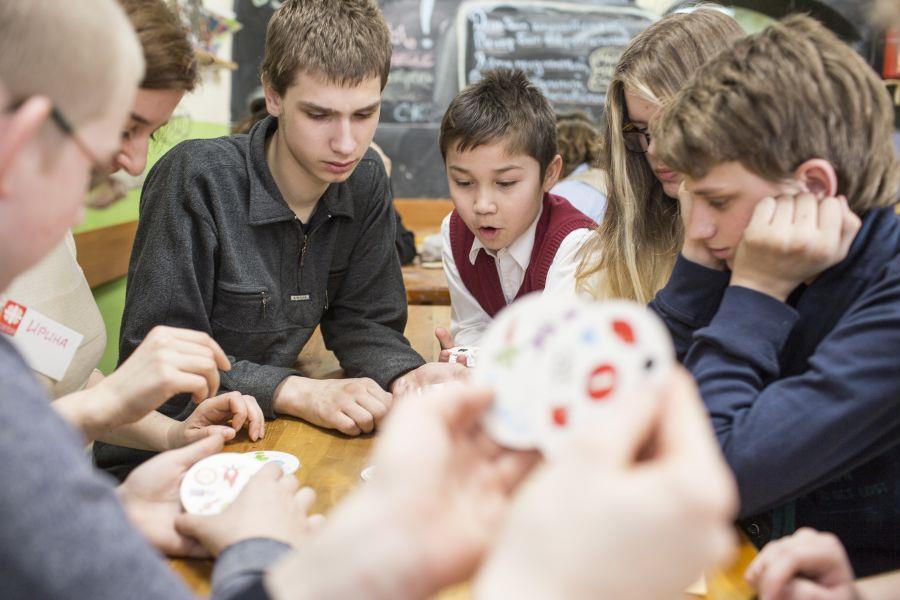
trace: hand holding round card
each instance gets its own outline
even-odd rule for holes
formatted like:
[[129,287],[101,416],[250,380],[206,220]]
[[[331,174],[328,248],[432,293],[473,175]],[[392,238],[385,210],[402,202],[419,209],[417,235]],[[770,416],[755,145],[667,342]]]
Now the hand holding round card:
[[674,350],[668,333],[661,321],[644,306],[628,302],[589,303],[575,299],[552,299],[532,295],[517,302],[502,312],[488,330],[482,346],[480,369],[474,374],[476,381],[495,388],[495,402],[485,421],[485,427],[498,443],[515,449],[540,448],[545,454],[552,455],[555,447],[566,438],[568,432],[601,418],[608,403],[627,400],[636,394],[655,394],[674,365]]
[[265,463],[256,460],[247,454],[225,452],[210,456],[194,464],[185,475],[180,488],[180,498],[187,513],[202,515],[213,515],[222,512],[237,496],[250,479]]

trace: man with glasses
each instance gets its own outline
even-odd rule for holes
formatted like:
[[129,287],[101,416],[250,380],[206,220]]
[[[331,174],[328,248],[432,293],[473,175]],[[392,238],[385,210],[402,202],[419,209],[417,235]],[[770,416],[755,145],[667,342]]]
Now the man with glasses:
[[[3,311],[0,338],[0,432],[0,479],[7,483],[0,494],[0,512],[6,516],[0,525],[0,598],[189,598],[190,593],[148,544],[147,538],[179,537],[175,524],[180,512],[177,485],[192,463],[221,449],[223,440],[216,435],[186,448],[163,454],[115,490],[107,479],[94,473],[83,451],[83,438],[56,413],[7,336],[25,327],[21,313],[13,307]],[[113,0],[92,0],[90,8],[64,0],[0,3],[0,211],[0,290],[46,255],[80,218],[92,167],[108,163],[120,145],[120,134],[143,70],[141,50],[127,18]],[[251,506],[218,525],[214,520],[200,523],[205,535],[226,536],[217,542],[222,551],[216,578],[225,591],[249,584],[242,576],[255,574],[287,549],[285,542],[296,538],[305,518],[295,497],[296,479],[282,481],[280,468],[262,470],[246,489],[268,506],[263,516]]]

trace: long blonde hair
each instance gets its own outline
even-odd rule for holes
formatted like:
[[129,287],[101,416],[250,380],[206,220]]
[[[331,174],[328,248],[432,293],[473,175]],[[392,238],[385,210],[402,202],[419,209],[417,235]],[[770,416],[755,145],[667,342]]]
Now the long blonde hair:
[[599,299],[622,298],[647,303],[667,281],[683,239],[683,229],[678,202],[667,196],[643,155],[630,152],[625,147],[622,129],[628,120],[625,96],[626,89],[661,104],[671,98],[702,64],[744,34],[737,22],[720,11],[704,8],[688,13],[677,13],[666,16],[636,36],[622,54],[607,92],[605,112],[601,126],[602,140],[598,165],[607,177],[607,208],[602,222],[582,249],[576,285]]

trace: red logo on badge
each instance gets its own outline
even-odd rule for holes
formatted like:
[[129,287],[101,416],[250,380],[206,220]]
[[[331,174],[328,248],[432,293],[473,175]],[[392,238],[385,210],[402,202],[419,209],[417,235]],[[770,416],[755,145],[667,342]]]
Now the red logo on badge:
[[16,332],[27,311],[27,308],[10,300],[4,305],[0,319],[0,331],[11,336],[15,335]]

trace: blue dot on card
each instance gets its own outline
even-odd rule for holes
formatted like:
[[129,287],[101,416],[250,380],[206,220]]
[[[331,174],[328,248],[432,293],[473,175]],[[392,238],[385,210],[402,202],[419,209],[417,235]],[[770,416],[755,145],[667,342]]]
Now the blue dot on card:
[[592,329],[588,329],[583,332],[581,338],[583,343],[588,344],[594,344],[597,340],[596,332]]

